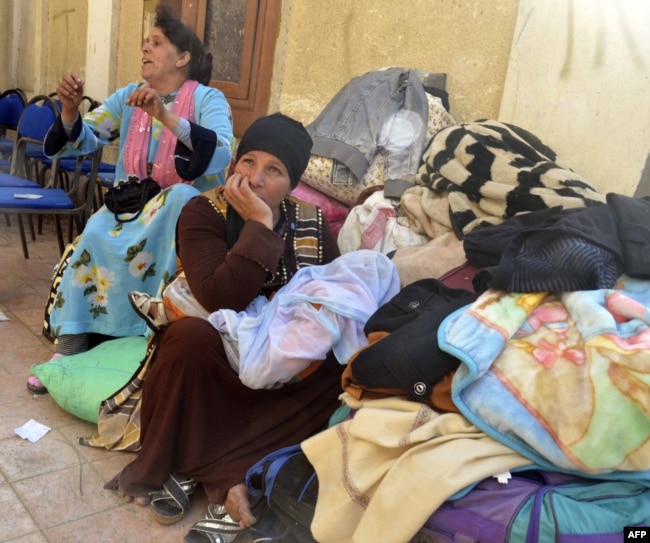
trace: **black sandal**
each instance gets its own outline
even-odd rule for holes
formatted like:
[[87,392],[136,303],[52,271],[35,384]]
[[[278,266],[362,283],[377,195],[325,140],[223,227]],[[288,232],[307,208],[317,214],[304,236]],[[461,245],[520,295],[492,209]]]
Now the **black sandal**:
[[189,510],[190,506],[190,496],[195,490],[197,483],[194,479],[172,474],[163,485],[163,489],[155,492],[151,493],[151,503],[154,518],[162,524],[167,525],[173,524],[183,519]]
[[26,385],[27,389],[32,393],[36,395],[40,395],[49,394],[47,389],[39,378],[31,374],[28,379]]

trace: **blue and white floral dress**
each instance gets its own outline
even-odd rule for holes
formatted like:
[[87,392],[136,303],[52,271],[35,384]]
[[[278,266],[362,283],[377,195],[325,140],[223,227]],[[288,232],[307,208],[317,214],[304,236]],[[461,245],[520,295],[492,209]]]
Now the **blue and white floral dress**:
[[[180,211],[188,200],[206,190],[223,183],[231,159],[232,121],[230,109],[224,95],[216,89],[199,84],[194,93],[194,113],[196,125],[210,129],[217,135],[217,146],[203,174],[191,184],[179,183],[166,189],[149,201],[140,215],[131,222],[118,222],[113,214],[104,205],[90,218],[81,236],[77,238],[73,252],[62,275],[50,313],[50,329],[55,336],[86,333],[95,333],[117,337],[144,335],[147,331],[146,323],[131,309],[127,295],[132,289],[158,296],[176,270],[175,229]],[[134,83],[115,91],[100,107],[84,116],[80,136],[66,143],[53,157],[88,153],[120,137],[119,155],[116,166],[116,180],[126,179],[124,164],[124,147],[134,108],[126,105],[126,99],[140,84]],[[148,162],[153,162],[164,126],[154,118],[150,128],[152,136],[149,140]],[[173,103],[174,95],[162,100],[170,108]]]

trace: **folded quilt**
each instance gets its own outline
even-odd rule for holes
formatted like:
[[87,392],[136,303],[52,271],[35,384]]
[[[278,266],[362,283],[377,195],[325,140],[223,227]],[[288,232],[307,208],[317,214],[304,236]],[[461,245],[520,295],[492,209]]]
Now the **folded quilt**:
[[447,194],[451,219],[456,233],[460,238],[478,225],[497,224],[519,213],[559,206],[568,209],[602,204],[606,199],[589,182],[573,171],[557,164],[555,153],[535,136],[519,127],[490,119],[446,127],[435,134],[423,154],[422,163],[416,176],[416,184],[426,186],[438,194]]
[[623,479],[650,479],[650,282],[622,275],[612,289],[559,293],[507,293],[491,289],[482,294],[475,303],[448,316],[439,329],[439,348],[458,357],[462,362],[454,377],[452,399],[461,412],[480,429],[542,466],[597,476],[604,474]]

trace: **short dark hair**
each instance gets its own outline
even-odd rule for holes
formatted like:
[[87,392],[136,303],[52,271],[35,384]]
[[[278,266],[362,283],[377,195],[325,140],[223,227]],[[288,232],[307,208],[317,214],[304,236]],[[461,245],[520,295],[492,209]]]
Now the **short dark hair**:
[[171,7],[165,4],[158,4],[156,8],[156,15],[154,23],[155,27],[160,28],[169,41],[174,44],[179,52],[189,52],[190,56],[189,69],[189,78],[196,80],[204,84],[208,84],[210,79],[212,70],[211,55],[205,55],[204,46],[194,31],[184,24],[175,14]]

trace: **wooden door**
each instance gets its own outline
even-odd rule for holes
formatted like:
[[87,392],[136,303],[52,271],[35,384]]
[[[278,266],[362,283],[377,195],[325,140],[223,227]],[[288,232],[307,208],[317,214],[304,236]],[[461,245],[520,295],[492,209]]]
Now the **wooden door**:
[[180,12],[185,23],[192,27],[203,41],[207,50],[214,55],[211,85],[221,90],[229,101],[233,114],[235,135],[240,136],[255,119],[268,113],[275,47],[280,19],[281,0],[160,0],[171,5]]

